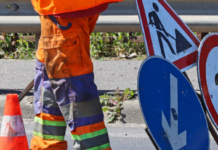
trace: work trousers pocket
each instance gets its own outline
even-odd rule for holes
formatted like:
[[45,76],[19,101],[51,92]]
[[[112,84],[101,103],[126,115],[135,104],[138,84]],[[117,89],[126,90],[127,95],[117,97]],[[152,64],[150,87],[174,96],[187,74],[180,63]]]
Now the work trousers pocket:
[[79,43],[78,33],[76,32],[72,32],[67,35],[62,35],[44,36],[43,39],[43,50],[45,59],[45,63],[47,72],[49,78],[65,78],[75,76],[79,74],[83,71],[83,66],[82,62],[81,51]]

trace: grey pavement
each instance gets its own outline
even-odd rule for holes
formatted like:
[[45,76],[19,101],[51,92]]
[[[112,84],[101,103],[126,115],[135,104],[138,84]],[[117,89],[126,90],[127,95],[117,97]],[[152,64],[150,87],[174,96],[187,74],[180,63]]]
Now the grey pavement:
[[[113,150],[139,150],[143,149],[148,150],[154,150],[154,147],[151,142],[144,130],[146,126],[143,119],[140,108],[139,102],[137,96],[134,99],[125,101],[123,105],[123,109],[119,120],[112,124],[107,124],[108,129],[111,143]],[[116,90],[118,86],[120,90],[125,90],[123,89],[129,88],[132,90],[137,90],[137,77],[138,71],[142,61],[130,60],[123,60],[121,61],[93,61],[94,63],[95,82],[98,88],[99,93],[110,92]],[[1,79],[0,86],[0,124],[3,113],[5,99],[6,93],[20,93],[29,83],[34,77],[35,60],[28,61],[6,60],[0,60],[0,75]],[[33,99],[33,89],[22,101],[21,106],[25,123],[26,131],[29,142],[32,136],[33,126],[33,121],[34,113],[32,105]],[[187,72],[188,75],[196,91],[199,91],[199,87],[198,83],[196,66]],[[72,143],[69,130],[66,133],[66,139],[69,144],[69,149],[72,149]],[[213,150],[217,149],[217,146],[210,135],[210,149]]]
[[[128,88],[132,90],[137,90],[137,78],[138,70],[142,62],[143,61],[131,60],[109,61],[97,61],[93,61],[94,64],[95,82],[98,88],[100,94],[107,92],[115,91],[118,87],[121,90]],[[28,61],[22,60],[0,60],[0,69],[1,67],[0,74],[1,79],[0,86],[0,96],[1,94],[0,100],[2,103],[0,106],[0,115],[3,115],[4,99],[5,94],[10,93],[20,93],[29,83],[34,77],[35,60]],[[124,104],[124,110],[122,110],[121,122],[127,122],[144,123],[141,113],[137,97],[136,99],[127,101]],[[23,117],[28,119],[34,117],[32,105],[33,97],[33,89],[24,99],[21,103],[23,113]],[[195,90],[199,90],[196,67],[195,67],[187,71],[187,73],[195,89]]]
[[[117,125],[111,124],[106,124],[109,134],[109,135],[111,146],[113,150],[143,150],[141,149],[150,150],[155,150],[155,149],[145,132],[144,129],[145,129],[145,125],[143,124],[115,124]],[[34,126],[31,120],[25,120],[25,129],[29,144],[32,137],[33,127]],[[72,146],[73,140],[71,139],[69,127],[67,129],[65,139],[68,143],[68,150],[73,150],[73,144]],[[1,124],[1,120],[0,122]],[[0,128],[1,130],[1,126]]]
[[[138,70],[142,62],[143,61],[131,60],[122,60],[118,61],[93,61],[94,64],[95,82],[98,88],[98,90],[115,90],[118,86],[120,90],[124,90],[125,88],[129,88],[133,90],[137,90],[137,78]],[[28,61],[22,60],[23,61],[17,60],[0,60],[0,69],[1,67],[0,74],[1,79],[0,84],[0,92],[4,90],[19,90],[17,91],[24,89],[33,78],[34,78],[35,60]],[[196,90],[199,90],[198,82],[197,77],[197,72],[196,67],[193,68],[187,71],[188,75],[190,78],[193,85]]]
[[[138,69],[142,61],[93,61],[94,65],[95,81],[97,85],[99,90],[115,90],[118,86],[121,90],[129,87],[130,88],[136,90],[136,79],[138,71]],[[29,82],[34,78],[35,60],[28,61],[6,60],[0,60],[0,69],[1,67],[0,74],[1,79],[0,86],[0,90],[17,90],[24,89]]]

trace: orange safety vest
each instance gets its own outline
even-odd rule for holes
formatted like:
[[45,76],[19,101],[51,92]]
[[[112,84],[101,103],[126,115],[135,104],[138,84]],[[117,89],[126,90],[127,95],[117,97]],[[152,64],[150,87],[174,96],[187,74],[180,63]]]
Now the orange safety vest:
[[31,0],[34,8],[36,12],[37,12],[42,15],[50,15],[59,14],[63,13],[72,12],[76,11],[89,9],[100,5],[106,3],[115,3],[124,0]]

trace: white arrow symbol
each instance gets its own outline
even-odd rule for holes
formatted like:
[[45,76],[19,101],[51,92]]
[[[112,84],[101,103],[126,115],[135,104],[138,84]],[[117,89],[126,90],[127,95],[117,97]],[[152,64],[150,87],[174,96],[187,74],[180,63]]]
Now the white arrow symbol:
[[173,149],[173,150],[177,150],[187,145],[187,138],[186,131],[180,134],[178,134],[178,98],[178,85],[177,78],[175,78],[171,73],[170,75],[170,94],[171,112],[171,119],[170,117],[171,128],[169,125],[163,112],[162,113],[162,125],[170,143]]

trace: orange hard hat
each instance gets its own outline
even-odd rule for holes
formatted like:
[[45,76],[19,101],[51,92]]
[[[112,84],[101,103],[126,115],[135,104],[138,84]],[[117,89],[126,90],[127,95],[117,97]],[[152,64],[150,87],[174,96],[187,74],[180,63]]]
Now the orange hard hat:
[[59,14],[63,13],[72,12],[76,11],[89,9],[100,5],[106,3],[115,3],[124,0],[73,0],[75,1],[69,0],[31,0],[34,8],[36,12],[37,12],[41,15],[48,15]]

